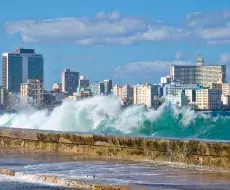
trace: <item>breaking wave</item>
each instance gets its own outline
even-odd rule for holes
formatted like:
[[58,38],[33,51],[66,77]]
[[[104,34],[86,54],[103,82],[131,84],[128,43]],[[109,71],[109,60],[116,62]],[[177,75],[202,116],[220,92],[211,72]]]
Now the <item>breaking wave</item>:
[[121,135],[148,136],[156,137],[183,138],[191,138],[225,140],[230,140],[230,112],[196,112],[187,107],[179,109],[169,104],[164,104],[157,110],[146,109],[144,106],[135,105],[122,109],[120,100],[114,97],[108,96],[100,96],[80,101],[72,102],[65,101],[51,112],[44,110],[39,111],[31,108],[17,113],[7,114],[0,116],[0,126],[18,128],[29,128],[47,130],[68,131],[75,132],[98,133],[103,133]]

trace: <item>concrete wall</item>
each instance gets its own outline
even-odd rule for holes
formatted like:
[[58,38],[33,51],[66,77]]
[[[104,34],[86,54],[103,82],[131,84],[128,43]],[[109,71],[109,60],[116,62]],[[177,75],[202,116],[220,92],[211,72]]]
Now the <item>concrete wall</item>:
[[18,129],[0,128],[0,146],[3,147],[24,148],[31,151],[54,151],[71,153],[78,155],[86,155],[97,156],[105,158],[128,160],[145,160],[178,162],[188,164],[207,166],[226,169],[230,169],[230,144],[222,142],[209,142],[189,140],[180,140],[158,139],[131,137],[109,136],[92,135],[55,132],[41,131],[25,129]]

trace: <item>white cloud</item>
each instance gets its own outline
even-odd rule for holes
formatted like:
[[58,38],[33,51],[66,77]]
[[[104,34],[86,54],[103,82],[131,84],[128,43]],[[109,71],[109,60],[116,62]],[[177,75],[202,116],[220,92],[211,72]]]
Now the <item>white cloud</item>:
[[176,52],[174,56],[176,60],[179,60],[183,58],[183,53],[178,51],[179,52]]
[[220,57],[220,62],[226,64],[226,63],[229,64],[230,62],[230,54],[224,53],[225,54],[221,54]]
[[115,76],[120,77],[131,77],[135,76],[136,78],[143,79],[148,79],[148,80],[154,77],[154,78],[166,75],[170,74],[169,73],[170,65],[183,65],[192,63],[189,61],[179,61],[175,60],[171,61],[163,61],[157,60],[155,61],[147,61],[135,62],[127,64],[121,67],[118,67],[115,72]]
[[193,28],[194,35],[206,41],[208,45],[227,44],[230,39],[230,10],[221,10],[223,11],[205,13],[197,12],[188,14],[187,17],[187,21],[188,25],[192,30]]
[[20,33],[25,43],[39,42],[46,41],[68,40],[75,41],[79,44],[83,45],[96,44],[122,44],[124,45],[149,41],[173,40],[177,40],[185,38],[189,36],[190,32],[184,29],[179,28],[170,26],[162,25],[158,23],[152,24],[148,23],[144,20],[138,18],[121,16],[118,12],[114,12],[107,14],[104,12],[99,12],[92,18],[87,17],[69,18],[63,18],[44,20],[39,21],[31,20],[27,20],[15,22],[10,22],[5,24],[5,29],[9,34],[13,34]]

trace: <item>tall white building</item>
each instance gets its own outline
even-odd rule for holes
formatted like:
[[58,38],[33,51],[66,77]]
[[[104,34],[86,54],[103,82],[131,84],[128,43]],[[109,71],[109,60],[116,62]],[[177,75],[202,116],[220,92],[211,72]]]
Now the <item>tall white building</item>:
[[26,49],[22,48],[20,49],[16,49],[16,52],[10,53],[3,53],[2,60],[2,83],[5,89],[6,89],[10,92],[16,93],[20,92],[20,84],[23,83],[27,82],[28,79],[36,79],[42,82],[43,84],[44,80],[44,59],[42,54],[36,54],[34,49]]
[[209,83],[216,83],[221,81],[223,84],[226,80],[226,65],[204,65],[204,61],[202,57],[198,56],[196,60],[196,65],[171,65],[170,68],[170,76],[173,81],[180,81],[181,83],[188,84],[199,84],[205,86]]

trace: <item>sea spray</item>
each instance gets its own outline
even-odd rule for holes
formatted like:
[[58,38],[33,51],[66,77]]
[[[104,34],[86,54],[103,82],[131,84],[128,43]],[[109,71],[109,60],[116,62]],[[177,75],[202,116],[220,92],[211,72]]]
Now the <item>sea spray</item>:
[[10,114],[6,114],[0,117],[0,125],[6,127],[30,128],[46,130],[52,130],[76,132],[97,133],[104,133],[118,135],[129,135],[141,136],[164,137],[187,138],[217,139],[215,140],[230,140],[230,112],[196,112],[187,107],[181,108],[180,109],[170,104],[164,104],[156,110],[151,109],[147,109],[143,106],[139,105],[135,105],[122,109],[120,99],[110,96],[98,96],[92,98],[74,102],[66,101],[56,108],[50,113],[46,110],[41,110],[29,109],[21,111],[17,113]]

